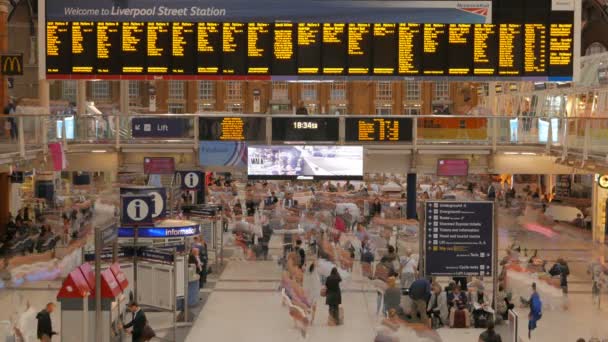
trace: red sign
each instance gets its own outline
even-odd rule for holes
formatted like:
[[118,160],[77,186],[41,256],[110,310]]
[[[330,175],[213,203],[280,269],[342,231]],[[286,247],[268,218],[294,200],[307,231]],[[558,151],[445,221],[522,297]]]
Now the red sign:
[[170,157],[144,157],[144,174],[173,174],[175,171],[175,163],[174,158]]
[[118,297],[122,292],[122,290],[119,285],[114,275],[110,269],[107,269],[101,272],[101,284],[102,298],[111,298],[113,299]]
[[115,263],[110,266],[110,269],[115,277],[123,292],[127,290],[129,284],[126,276],[117,263]]
[[468,160],[464,159],[439,159],[437,166],[437,176],[468,176]]
[[83,298],[88,296],[92,291],[89,286],[84,276],[79,269],[75,269],[66,277],[58,294],[57,295],[57,299],[74,298]]

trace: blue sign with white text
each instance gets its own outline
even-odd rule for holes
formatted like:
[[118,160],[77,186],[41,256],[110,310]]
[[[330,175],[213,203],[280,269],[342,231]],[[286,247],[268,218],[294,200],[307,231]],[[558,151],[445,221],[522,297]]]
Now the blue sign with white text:
[[[194,226],[172,227],[147,227],[137,228],[138,232],[138,238],[159,238],[182,237],[194,236],[200,234],[200,229],[199,225],[192,225]],[[133,238],[135,234],[135,229],[128,227],[121,227],[118,231],[118,236],[121,238]]]
[[183,118],[155,118],[141,117],[141,118],[132,118],[132,138],[180,138],[184,137],[187,128],[188,120]]

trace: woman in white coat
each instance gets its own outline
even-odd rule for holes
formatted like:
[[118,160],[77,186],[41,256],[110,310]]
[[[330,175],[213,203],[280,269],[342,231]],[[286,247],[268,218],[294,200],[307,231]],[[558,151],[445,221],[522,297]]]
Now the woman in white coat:
[[[432,286],[432,293],[426,310],[430,313],[431,321],[434,317],[438,318],[442,325],[447,326],[449,325],[449,311],[447,301],[447,296],[446,291],[443,291],[439,283],[434,283]],[[431,325],[432,327],[432,320]]]

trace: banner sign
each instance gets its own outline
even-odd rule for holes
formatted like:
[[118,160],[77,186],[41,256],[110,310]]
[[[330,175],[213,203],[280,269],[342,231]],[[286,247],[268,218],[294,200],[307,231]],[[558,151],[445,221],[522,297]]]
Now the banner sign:
[[[133,257],[135,251],[131,248],[119,248],[117,255],[118,259],[124,258],[128,258]],[[101,254],[101,261],[111,261],[113,252],[111,248],[107,249],[104,249]],[[95,261],[95,252],[85,252],[84,257],[84,261],[91,262]]]
[[128,194],[146,194],[152,196],[153,209],[152,214],[152,219],[158,219],[166,217],[167,213],[167,198],[166,189],[162,187],[136,186],[130,187],[121,187],[120,192],[121,196]]
[[131,122],[132,132],[132,138],[181,138],[185,135],[188,124],[188,120],[183,118],[155,118],[144,117],[140,118],[133,118]]
[[201,189],[203,185],[204,179],[204,173],[200,171],[176,171],[176,180],[178,185],[181,185],[181,190],[189,190],[189,191]]
[[152,215],[154,210],[153,196],[148,194],[139,194],[137,195],[121,195],[121,200],[122,204],[121,209],[121,223],[124,225],[128,225],[132,226],[137,225],[149,225],[153,224],[153,219]]
[[138,257],[148,260],[153,261],[168,262],[172,262],[175,260],[173,251],[167,251],[156,249],[150,249],[146,248],[138,250]]
[[155,0],[55,0],[46,2],[46,21],[102,21],[125,22],[167,21],[174,22],[194,21],[223,22],[273,22],[277,21],[328,22],[351,22],[374,23],[378,22],[451,23],[490,23],[492,16],[492,1],[486,1],[329,1],[307,0],[257,0],[253,6],[251,0],[176,0],[160,3]]
[[417,120],[417,135],[418,139],[457,140],[488,140],[488,127],[486,118],[453,118],[439,117],[437,118],[426,118]]
[[242,142],[224,142],[202,141],[199,146],[199,162],[201,166],[229,166],[239,168],[246,168],[247,164],[247,145]]
[[116,225],[112,225],[103,229],[101,232],[102,247],[110,244],[114,242],[118,237],[118,230]]
[[425,231],[425,275],[430,276],[488,276],[492,275],[493,256],[494,202],[458,202],[428,201],[425,207],[426,212]]
[[144,174],[173,174],[175,170],[175,162],[174,158],[170,157],[144,157]]
[[[160,238],[183,237],[194,236],[200,234],[200,228],[198,224],[197,225],[177,227],[146,227],[138,228],[138,238]],[[119,238],[133,238],[135,233],[135,229],[128,227],[121,227],[118,232]]]

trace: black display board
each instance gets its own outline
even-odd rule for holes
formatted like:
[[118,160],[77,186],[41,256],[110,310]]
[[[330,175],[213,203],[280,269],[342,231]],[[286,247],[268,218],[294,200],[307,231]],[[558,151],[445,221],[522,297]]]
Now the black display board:
[[298,117],[294,118],[272,118],[272,141],[296,142],[301,141],[313,142],[315,141],[322,142],[339,141],[339,122],[338,118],[319,118]]
[[204,141],[264,141],[266,136],[266,118],[254,117],[250,118],[244,117],[201,117],[199,120],[199,140]]
[[341,23],[298,23],[228,22],[224,23],[204,22],[46,22],[46,70],[50,78],[63,78],[70,75],[117,75],[166,76],[227,75],[231,76],[280,75],[294,76],[301,75],[372,75],[490,77],[498,76],[521,77],[544,77],[562,81],[571,78],[573,69],[573,25],[570,18],[556,18],[554,22],[499,24]]
[[425,234],[424,239],[425,247],[425,268],[424,275],[429,276],[491,276],[493,271],[494,233],[494,202],[456,202],[430,201],[425,203]]
[[346,142],[411,142],[413,134],[413,122],[411,118],[401,118],[364,117],[360,118],[345,118],[345,138]]

